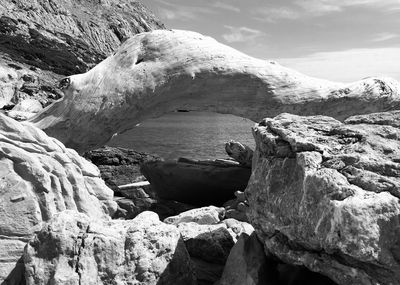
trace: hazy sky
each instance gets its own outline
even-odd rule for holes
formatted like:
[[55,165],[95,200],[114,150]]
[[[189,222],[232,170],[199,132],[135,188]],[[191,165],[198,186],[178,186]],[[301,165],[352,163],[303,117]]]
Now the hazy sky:
[[258,0],[147,0],[142,2],[156,14],[168,28],[190,30],[211,36],[223,43],[231,46],[254,57],[275,60],[282,64],[309,75],[339,81],[349,82],[371,76],[390,76],[400,81],[400,0]]

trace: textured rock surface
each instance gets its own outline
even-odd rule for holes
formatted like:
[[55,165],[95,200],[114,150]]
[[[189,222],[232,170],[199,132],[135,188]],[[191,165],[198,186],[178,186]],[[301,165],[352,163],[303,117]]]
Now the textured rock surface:
[[139,1],[120,0],[116,1],[102,1],[54,0],[50,1],[40,0],[3,0],[0,4],[0,52],[5,53],[15,61],[27,63],[41,69],[52,70],[59,74],[71,74],[85,72],[91,66],[108,56],[124,41],[134,34],[164,27]]
[[225,217],[228,218],[232,218],[240,221],[247,222],[248,222],[247,214],[248,208],[248,202],[245,196],[245,193],[241,191],[237,191],[233,194],[235,194],[236,198],[228,201],[223,205],[226,211],[225,213]]
[[70,76],[64,87],[65,99],[34,120],[38,126],[67,145],[80,151],[94,148],[105,144],[115,132],[119,133],[131,128],[144,119],[161,115],[178,109],[199,110],[229,113],[258,121],[267,116],[273,116],[286,112],[306,115],[319,114],[329,115],[339,119],[344,119],[351,115],[396,109],[400,106],[399,82],[389,79],[370,78],[350,84],[340,84],[308,77],[275,63],[250,57],[212,39],[193,32],[159,30],[135,35],[124,43],[117,52],[85,74]]
[[255,232],[250,235],[244,234],[240,236],[237,242],[232,249],[225,265],[223,273],[218,285],[279,285],[279,273],[272,262],[267,259],[263,250],[263,246],[258,239]]
[[213,206],[199,208],[187,211],[186,211],[176,216],[169,217],[164,220],[164,223],[177,225],[181,223],[194,222],[198,224],[216,224],[220,222],[224,216],[225,212],[224,208],[220,208]]
[[[55,100],[61,98],[62,94],[56,85],[63,75],[69,75],[84,72],[108,56],[127,38],[135,34],[165,27],[140,2],[124,0],[110,1],[50,0],[1,0],[0,5],[0,108],[10,109],[21,100],[28,98],[35,99],[45,107]],[[26,114],[9,114],[19,119],[27,119]]]
[[98,167],[104,180],[109,187],[118,192],[118,186],[145,180],[140,171],[140,165],[143,163],[153,161],[158,161],[162,160],[159,156],[135,151],[134,150],[116,147],[110,147],[106,146],[92,151],[86,152],[83,156],[88,159]]
[[104,222],[94,221],[82,214],[70,211],[65,211],[58,215],[39,232],[29,243],[25,251],[24,258],[26,270],[25,274],[28,285],[35,284],[150,284],[177,284],[186,285],[195,284],[195,278],[187,251],[176,227],[160,222],[157,215],[151,212],[144,212],[131,221],[112,221]]
[[400,111],[352,117],[344,124],[332,118],[320,116],[312,117],[302,117],[286,114],[279,115],[273,119],[264,119],[254,130],[256,145],[254,168],[246,193],[250,207],[248,216],[264,244],[265,250],[275,255],[285,262],[297,265],[303,265],[312,270],[326,275],[339,284],[398,284],[400,280],[400,205],[399,198],[400,166],[399,162],[400,144],[400,134],[399,125]]
[[36,231],[40,230],[43,221],[47,221],[56,213],[67,209],[81,212],[93,217],[100,218],[110,216],[116,209],[116,204],[112,201],[113,191],[107,187],[101,178],[98,169],[92,164],[81,157],[73,150],[65,148],[60,142],[53,138],[48,137],[44,132],[29,124],[22,124],[0,113],[0,231],[0,282],[6,278],[22,254],[23,248],[26,242]]
[[251,175],[251,169],[241,166],[237,163],[229,162],[203,161],[199,161],[184,159],[179,159],[178,161],[154,162],[143,164],[141,171],[150,183],[152,188],[161,199],[173,200],[198,206],[203,206],[214,205],[219,206],[233,197],[236,190],[244,190]]
[[252,165],[253,150],[248,146],[236,141],[231,140],[225,144],[225,149],[227,154],[232,158],[237,161],[242,165],[249,167],[253,166]]

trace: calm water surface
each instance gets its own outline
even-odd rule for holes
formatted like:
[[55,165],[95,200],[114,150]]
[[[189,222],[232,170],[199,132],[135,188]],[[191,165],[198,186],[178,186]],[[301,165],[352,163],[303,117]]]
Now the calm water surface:
[[254,149],[254,140],[252,136],[251,129],[255,124],[250,120],[231,115],[227,115],[205,112],[178,112],[176,113],[171,113],[159,118],[147,120],[134,128],[120,135],[116,136],[107,144],[111,146],[118,146],[160,155],[166,159],[175,159],[181,157],[197,159],[204,159],[227,158],[224,147],[225,143],[231,139],[236,140],[248,145]]

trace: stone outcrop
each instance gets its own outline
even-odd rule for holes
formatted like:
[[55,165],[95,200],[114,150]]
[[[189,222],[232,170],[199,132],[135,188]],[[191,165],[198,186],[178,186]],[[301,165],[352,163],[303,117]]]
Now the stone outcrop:
[[212,39],[193,32],[164,30],[157,30],[132,36],[111,56],[86,73],[68,77],[62,83],[65,99],[52,107],[33,120],[38,126],[67,145],[81,151],[103,145],[116,133],[120,133],[133,127],[144,119],[180,109],[209,111],[234,114],[257,121],[286,112],[305,115],[322,114],[331,116],[341,120],[353,115],[395,109],[400,106],[399,83],[392,79],[369,78],[350,84],[335,83],[306,76],[273,62],[252,58]]
[[284,262],[296,265],[302,265],[313,271],[326,275],[339,284],[398,284],[400,280],[400,237],[399,233],[400,203],[400,161],[398,155],[400,151],[400,131],[399,127],[400,111],[351,117],[342,123],[332,118],[323,116],[302,117],[294,115],[282,114],[272,119],[265,119],[255,127],[253,131],[256,143],[253,173],[246,190],[249,206],[248,216],[264,246],[265,251],[274,255]]
[[244,190],[251,175],[251,169],[241,166],[237,163],[228,161],[201,161],[185,159],[180,159],[177,161],[166,161],[164,162],[158,161],[142,164],[141,171],[150,183],[152,190],[156,192],[158,197],[162,199],[171,200],[186,203],[197,206],[206,206],[211,205],[220,206],[225,202],[233,198],[236,190]]
[[171,284],[186,285],[197,284],[188,253],[179,232],[175,226],[165,224],[159,221],[158,216],[151,212],[143,212],[133,220],[127,221],[101,221],[89,219],[86,215],[70,211],[64,211],[56,216],[38,233],[30,241],[25,249],[24,258],[26,270],[25,274],[27,285],[40,284],[151,284]]
[[[45,0],[2,0],[0,4],[0,107],[8,111],[21,101],[28,98],[37,100],[44,108],[63,95],[57,87],[57,83],[63,76],[85,72],[117,49],[123,41],[135,34],[165,27],[138,1],[119,0],[115,1]],[[18,119],[27,119],[30,115],[12,112],[10,115]]]
[[134,150],[117,147],[110,147],[106,146],[101,148],[87,152],[83,156],[88,159],[98,167],[102,177],[108,186],[115,191],[119,191],[118,186],[146,180],[140,171],[140,165],[147,162],[154,161],[160,161],[163,159],[156,155],[134,151]]
[[102,1],[54,0],[50,1],[38,0],[3,0],[0,5],[0,52],[5,54],[15,61],[25,63],[44,70],[51,70],[59,74],[74,74],[83,72],[111,54],[125,40],[132,35],[164,27],[139,1],[120,0],[116,1]]
[[105,185],[96,166],[79,156],[74,150],[65,148],[60,142],[53,138],[49,137],[42,131],[28,123],[23,124],[0,114],[0,251],[0,284],[11,272],[21,255],[26,242],[42,227],[42,222],[48,221],[56,213],[66,210],[72,210],[84,213],[91,217],[100,219],[109,217],[116,211],[116,203],[112,201],[113,191]]

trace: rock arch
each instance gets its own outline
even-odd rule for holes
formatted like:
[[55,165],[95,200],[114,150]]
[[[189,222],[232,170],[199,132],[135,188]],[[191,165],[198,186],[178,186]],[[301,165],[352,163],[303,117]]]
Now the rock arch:
[[83,151],[102,145],[108,141],[114,133],[123,132],[146,118],[158,116],[177,109],[186,109],[229,113],[258,121],[265,117],[271,117],[283,112],[305,115],[323,114],[342,120],[351,115],[394,109],[399,108],[400,92],[399,83],[391,79],[370,78],[350,84],[337,83],[309,77],[270,61],[253,58],[220,43],[211,38],[192,32],[172,30],[159,30],[135,35],[123,44],[118,51],[86,73],[70,76],[68,84],[64,84],[64,99],[49,108],[31,120],[35,124],[70,147]]

